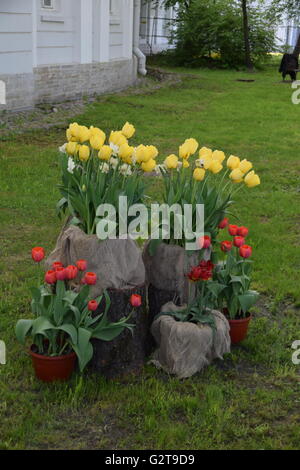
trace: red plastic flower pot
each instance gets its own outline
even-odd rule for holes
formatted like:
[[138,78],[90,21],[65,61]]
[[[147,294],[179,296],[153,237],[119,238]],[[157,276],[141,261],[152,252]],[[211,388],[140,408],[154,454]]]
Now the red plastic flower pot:
[[69,379],[75,367],[76,358],[76,354],[73,352],[69,354],[60,356],[56,356],[52,357],[38,354],[33,351],[33,345],[29,351],[32,358],[32,361],[36,376],[40,380],[46,382],[61,381],[65,381]]
[[232,344],[236,344],[244,340],[247,334],[249,323],[251,319],[251,315],[250,315],[245,318],[239,319],[230,319],[227,317],[230,327],[230,335]]

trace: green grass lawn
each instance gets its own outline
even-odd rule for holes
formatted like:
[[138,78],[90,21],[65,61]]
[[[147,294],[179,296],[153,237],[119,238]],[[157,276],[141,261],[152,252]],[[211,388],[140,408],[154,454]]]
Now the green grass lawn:
[[[57,162],[57,147],[66,141],[61,128],[9,136],[0,140],[0,338],[7,344],[7,364],[0,367],[0,448],[33,449],[84,449],[297,449],[300,441],[300,404],[299,383],[300,365],[293,365],[291,343],[300,338],[300,194],[299,107],[291,103],[291,86],[282,83],[274,66],[268,70],[251,75],[255,81],[251,83],[236,81],[249,76],[242,72],[174,69],[182,77],[182,82],[156,89],[150,86],[140,93],[134,90],[104,97],[88,106],[82,116],[74,116],[79,123],[98,126],[106,131],[120,128],[127,119],[136,126],[135,143],[155,144],[159,149],[161,161],[168,153],[176,153],[179,144],[188,137],[195,137],[202,146],[210,146],[252,161],[261,178],[261,186],[240,193],[234,211],[242,224],[250,227],[250,243],[254,248],[254,286],[262,293],[247,339],[222,361],[216,362],[202,373],[183,381],[170,377],[148,365],[141,376],[119,381],[106,382],[100,377],[87,372],[83,378],[76,376],[67,384],[44,385],[35,380],[28,355],[15,340],[14,327],[16,320],[30,314],[29,286],[35,283],[36,272],[30,257],[30,249],[36,245],[44,246],[48,252],[53,247],[61,225],[55,214],[55,205],[58,198],[59,169]],[[154,197],[159,195],[159,181],[148,179]]]

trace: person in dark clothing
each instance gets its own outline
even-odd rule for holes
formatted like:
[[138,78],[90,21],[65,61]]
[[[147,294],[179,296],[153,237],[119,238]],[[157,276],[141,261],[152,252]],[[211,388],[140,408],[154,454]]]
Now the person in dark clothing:
[[295,55],[291,54],[285,53],[282,58],[279,70],[280,73],[282,73],[283,80],[285,80],[286,75],[290,75],[291,80],[294,81],[296,80],[296,74],[299,66],[298,63],[298,59]]

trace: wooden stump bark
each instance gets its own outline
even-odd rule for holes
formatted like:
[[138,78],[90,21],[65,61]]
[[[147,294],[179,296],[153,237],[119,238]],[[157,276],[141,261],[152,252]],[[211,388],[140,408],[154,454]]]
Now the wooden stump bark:
[[[134,310],[129,322],[135,325],[133,333],[126,329],[116,338],[112,341],[108,342],[100,340],[93,340],[93,346],[94,352],[91,364],[92,369],[100,373],[107,378],[113,378],[125,376],[129,374],[139,374],[145,362],[145,358],[150,349],[149,343],[150,341],[149,320],[147,312],[146,293],[145,285],[131,289],[108,289],[111,303],[108,313],[108,319],[112,322],[118,321],[121,318],[129,315],[132,310],[129,298],[133,294],[139,294],[142,298],[142,305]],[[96,314],[103,312],[105,305],[105,299],[104,297]]]
[[[150,330],[152,323],[154,319],[161,311],[162,306],[168,302],[173,301],[177,305],[179,305],[179,301],[178,296],[175,291],[170,291],[162,289],[157,288],[151,284],[150,284],[148,288],[148,294],[149,316],[149,330]],[[150,339],[149,344],[151,349],[151,353],[155,348],[156,342],[150,331]]]

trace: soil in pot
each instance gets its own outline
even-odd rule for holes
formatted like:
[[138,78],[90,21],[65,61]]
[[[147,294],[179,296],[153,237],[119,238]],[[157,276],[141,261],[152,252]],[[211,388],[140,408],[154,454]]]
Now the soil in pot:
[[33,345],[29,351],[31,356],[33,365],[35,372],[37,378],[45,382],[61,381],[65,381],[69,379],[73,372],[75,367],[76,359],[76,355],[73,351],[72,353],[60,356],[46,356],[35,353],[35,346]]

